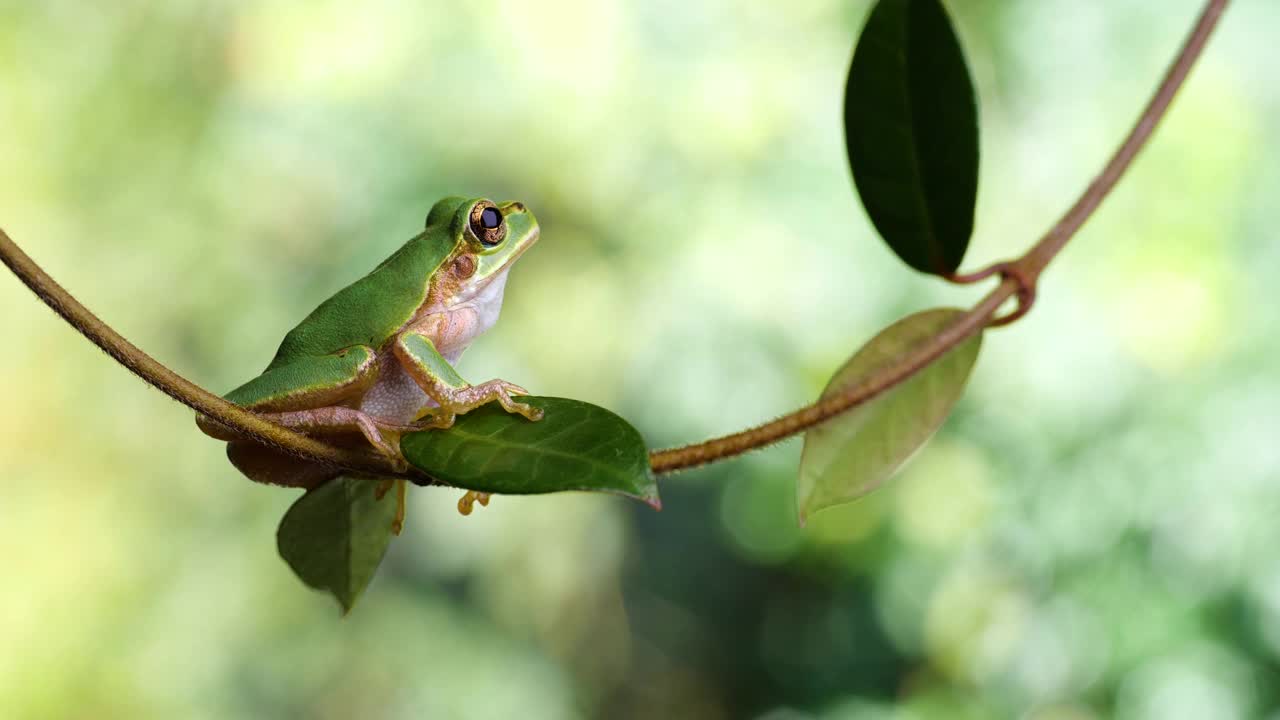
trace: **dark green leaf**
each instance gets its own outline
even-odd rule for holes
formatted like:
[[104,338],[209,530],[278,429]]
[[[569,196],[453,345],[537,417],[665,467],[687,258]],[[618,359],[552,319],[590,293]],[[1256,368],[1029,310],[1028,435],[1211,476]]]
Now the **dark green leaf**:
[[[934,361],[920,372],[871,401],[806,433],[797,488],[797,502],[801,524],[814,512],[851,501],[875,489],[896,472],[939,428],[961,395],[981,347],[981,334],[977,334]],[[865,345],[836,373],[822,394],[824,398],[894,363],[951,324],[964,313],[954,309],[937,309],[910,315],[887,328]]]
[[303,582],[314,588],[330,592],[342,606],[344,613],[349,612],[376,572],[392,537],[392,524],[398,504],[394,490],[379,500],[374,496],[379,482],[374,480],[339,477],[307,492],[293,504],[282,519],[277,535],[279,553]]
[[848,77],[844,115],[848,155],[856,187],[871,221],[894,252],[911,267],[926,273],[945,274],[954,272],[961,264],[972,232],[978,180],[979,152],[976,99],[962,51],[948,17],[939,0],[880,0],[873,10],[855,50]]
[[545,397],[525,397],[520,400],[544,410],[546,416],[536,423],[506,412],[494,402],[459,417],[453,427],[446,431],[431,430],[408,434],[401,438],[401,450],[410,463],[449,485],[470,490],[504,494],[536,494],[570,490],[609,491],[633,497],[660,508],[657,486],[649,468],[646,446],[638,431],[618,416],[602,408],[575,400]]

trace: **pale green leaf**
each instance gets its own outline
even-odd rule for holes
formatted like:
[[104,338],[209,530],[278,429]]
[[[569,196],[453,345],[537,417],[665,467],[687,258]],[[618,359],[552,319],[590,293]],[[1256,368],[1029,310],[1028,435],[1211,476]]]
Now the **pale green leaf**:
[[[960,397],[978,355],[982,339],[979,333],[956,347],[907,380],[869,402],[806,433],[797,488],[797,502],[801,524],[817,510],[847,503],[875,489],[893,475],[938,429]],[[885,329],[862,348],[836,373],[822,394],[825,398],[895,362],[962,316],[960,309],[935,309],[911,315]]]

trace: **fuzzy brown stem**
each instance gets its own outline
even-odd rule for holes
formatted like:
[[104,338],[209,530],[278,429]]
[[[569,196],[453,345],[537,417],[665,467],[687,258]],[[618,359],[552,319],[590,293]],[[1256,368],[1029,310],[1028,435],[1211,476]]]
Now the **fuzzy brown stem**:
[[[1031,250],[1012,264],[1018,273],[1005,273],[995,289],[956,322],[889,367],[833,395],[763,425],[691,445],[650,452],[650,462],[655,473],[667,473],[734,457],[805,431],[874,398],[911,377],[956,346],[994,323],[1015,320],[1021,313],[996,319],[995,313],[1009,299],[1032,290],[1039,275],[1099,206],[1148,140],[1206,44],[1229,0],[1209,0],[1195,27],[1139,121],[1093,183],[1063,217]],[[298,457],[366,475],[408,478],[421,485],[434,482],[418,472],[396,473],[384,459],[372,453],[334,447],[265,420],[200,388],[144,353],[105,324],[55,282],[0,229],[0,261],[7,265],[37,296],[97,346],[134,373],[179,402],[256,441]]]
[[[96,316],[48,275],[0,229],[0,259],[44,302],[71,325],[115,360],[147,382],[179,402],[251,439],[297,457],[361,474],[382,477],[410,477],[409,473],[396,473],[384,459],[371,453],[335,447],[267,421],[207,391],[174,372],[135,346]],[[424,478],[414,474],[415,482]]]
[[[896,363],[835,394],[757,427],[691,445],[651,451],[649,460],[655,473],[674,472],[738,456],[802,432],[869,401],[906,380],[973,335],[992,325],[1006,325],[1026,315],[1040,274],[1094,212],[1119,181],[1167,111],[1174,96],[1185,81],[1227,5],[1229,0],[1209,0],[1189,35],[1139,119],[1098,176],[1059,221],[1022,258],[968,275],[953,275],[949,279],[960,282],[974,281],[1000,273],[1003,281],[996,288],[955,323],[899,359]],[[995,312],[1005,301],[1021,295],[1023,304],[1011,314],[996,318]]]

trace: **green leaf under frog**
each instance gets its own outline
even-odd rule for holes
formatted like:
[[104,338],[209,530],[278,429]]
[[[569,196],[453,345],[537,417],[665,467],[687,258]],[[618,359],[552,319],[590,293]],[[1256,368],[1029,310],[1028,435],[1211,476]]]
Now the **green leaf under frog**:
[[349,612],[376,572],[392,538],[397,504],[394,490],[378,499],[379,481],[342,476],[307,492],[292,505],[282,520],[277,533],[278,552],[304,583],[316,589],[329,592],[337,599],[345,613]]
[[519,400],[544,411],[544,419],[534,422],[506,412],[494,402],[458,417],[452,428],[406,434],[401,440],[401,451],[411,464],[444,483],[463,489],[500,494],[533,494],[575,490],[613,492],[638,499],[660,509],[657,484],[650,470],[646,446],[639,432],[619,416],[601,407],[571,399],[547,397],[523,397]]

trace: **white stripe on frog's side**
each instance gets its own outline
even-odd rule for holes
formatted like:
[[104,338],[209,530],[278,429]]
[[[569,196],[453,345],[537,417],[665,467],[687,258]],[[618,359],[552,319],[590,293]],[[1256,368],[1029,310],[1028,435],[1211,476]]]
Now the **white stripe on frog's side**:
[[[455,305],[440,310],[438,314],[449,315],[444,338],[433,338],[445,360],[454,366],[472,340],[496,324],[504,297],[507,274],[505,269],[484,286],[472,297],[463,299]],[[423,409],[437,406],[436,402],[426,395],[390,352],[381,357],[378,378],[361,399],[360,410],[382,421],[397,424],[406,424],[416,420]]]

